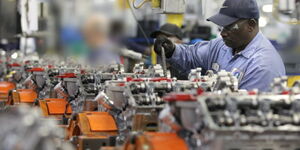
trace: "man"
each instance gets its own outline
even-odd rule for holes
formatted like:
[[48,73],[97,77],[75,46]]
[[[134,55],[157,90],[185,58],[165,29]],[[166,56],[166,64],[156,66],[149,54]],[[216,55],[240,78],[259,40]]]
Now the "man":
[[83,36],[89,50],[88,52],[88,56],[87,60],[90,65],[94,65],[95,66],[100,65],[117,64],[120,62],[120,58],[117,49],[111,41],[110,42],[109,36],[110,24],[110,20],[106,17],[102,15],[98,14],[99,15],[93,15],[88,17],[86,21],[87,22],[84,22],[82,30]]
[[[166,37],[171,41],[174,43],[178,44],[182,44],[183,43],[182,39],[183,37],[183,33],[180,28],[177,25],[173,24],[167,23],[162,26],[161,26],[159,30],[152,32],[150,36],[152,38],[156,38],[160,36],[162,36]],[[187,79],[187,75],[186,77],[185,75],[180,73],[180,70],[175,69],[174,67],[170,66],[170,64],[166,64],[169,66],[167,66],[171,73],[171,76],[174,77],[175,77],[180,80],[184,80]]]
[[212,70],[215,72],[222,70],[230,71],[239,79],[239,88],[248,90],[257,89],[261,91],[265,91],[269,90],[270,84],[275,77],[285,76],[285,69],[281,58],[275,49],[264,35],[259,30],[258,22],[259,16],[259,10],[255,0],[226,0],[218,13],[207,20],[221,26],[221,34],[222,38],[218,38],[207,42],[201,42],[190,46],[178,44],[173,44],[173,42],[162,36],[158,37],[155,42],[155,51],[160,55],[162,45],[165,49],[167,58],[169,63],[187,74],[192,68],[200,67],[204,70]]
[[177,25],[173,24],[167,23],[162,26],[161,26],[159,30],[152,32],[150,36],[151,38],[155,38],[161,35],[163,35],[167,37],[173,42],[178,44],[182,44],[183,33],[180,28]]

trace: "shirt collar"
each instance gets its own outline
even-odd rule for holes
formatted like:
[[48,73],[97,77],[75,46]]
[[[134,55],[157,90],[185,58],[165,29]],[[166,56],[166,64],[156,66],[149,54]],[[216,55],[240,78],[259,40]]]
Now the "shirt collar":
[[260,32],[257,33],[257,34],[247,46],[240,54],[247,58],[249,58],[256,52],[256,48],[259,44],[261,41],[263,37],[262,33]]

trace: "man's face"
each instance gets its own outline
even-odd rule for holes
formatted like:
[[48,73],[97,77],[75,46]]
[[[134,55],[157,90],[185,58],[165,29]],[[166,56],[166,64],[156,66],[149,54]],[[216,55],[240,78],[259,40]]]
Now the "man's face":
[[239,20],[234,23],[222,28],[221,31],[221,35],[225,44],[229,47],[233,48],[234,49],[242,47],[249,41],[249,33],[247,29],[248,24],[248,20],[242,19],[240,20]]

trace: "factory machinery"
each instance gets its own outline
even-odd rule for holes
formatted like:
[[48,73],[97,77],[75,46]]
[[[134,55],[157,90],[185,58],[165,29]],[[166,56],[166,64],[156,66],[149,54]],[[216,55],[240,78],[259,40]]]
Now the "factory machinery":
[[300,123],[300,83],[296,82],[292,89],[285,86],[286,78],[275,79],[272,85],[273,91],[266,93],[255,91],[238,90],[238,80],[228,72],[224,71],[217,72],[209,71],[203,76],[201,68],[193,69],[189,76],[189,80],[178,80],[169,77],[168,73],[158,64],[145,69],[144,64],[136,64],[132,73],[125,73],[122,65],[101,66],[97,68],[91,68],[77,64],[67,63],[63,65],[56,65],[45,60],[24,62],[20,61],[3,61],[1,64],[0,101],[1,99],[0,116],[1,129],[0,136],[0,149],[29,149],[49,149],[110,150],[114,149],[118,150],[145,149],[150,150],[185,149],[216,150],[223,149],[227,150],[246,149],[295,150],[300,149],[299,139]]

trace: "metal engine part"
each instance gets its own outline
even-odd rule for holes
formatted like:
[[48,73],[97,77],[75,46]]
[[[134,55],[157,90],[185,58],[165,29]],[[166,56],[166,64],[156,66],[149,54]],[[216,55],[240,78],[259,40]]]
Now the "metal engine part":
[[[199,95],[197,100],[189,98],[188,96],[173,96],[173,100],[168,102],[168,106],[169,108],[163,111],[165,115],[161,114],[162,121],[170,127],[176,127],[171,129],[176,132],[189,143],[190,149],[195,149],[208,150],[212,149],[217,150],[247,149],[257,149],[262,150],[266,149],[277,150],[292,150],[299,149],[300,145],[297,139],[299,139],[300,127],[300,94],[281,94],[248,92],[250,93],[206,93]],[[171,122],[166,122],[166,118],[176,119]]]
[[63,142],[63,136],[64,134],[62,129],[57,126],[57,122],[53,120],[47,119],[42,119],[40,112],[37,108],[31,108],[27,106],[21,106],[16,108],[12,108],[9,112],[1,112],[0,115],[0,149],[7,150],[73,150],[73,147],[67,142]]

